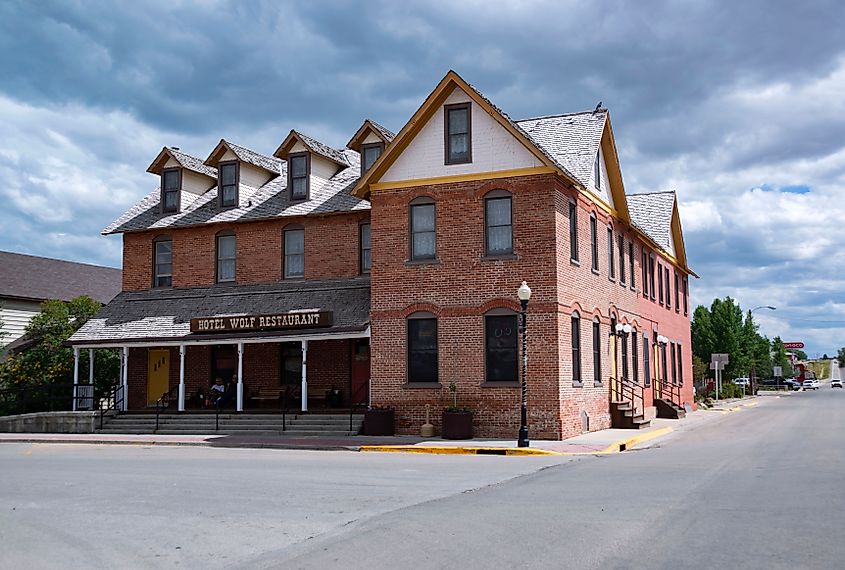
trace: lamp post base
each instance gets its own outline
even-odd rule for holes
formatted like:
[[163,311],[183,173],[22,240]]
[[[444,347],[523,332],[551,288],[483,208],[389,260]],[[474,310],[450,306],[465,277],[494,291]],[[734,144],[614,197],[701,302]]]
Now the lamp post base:
[[524,425],[520,427],[518,439],[518,447],[522,448],[525,447],[529,447],[528,428]]

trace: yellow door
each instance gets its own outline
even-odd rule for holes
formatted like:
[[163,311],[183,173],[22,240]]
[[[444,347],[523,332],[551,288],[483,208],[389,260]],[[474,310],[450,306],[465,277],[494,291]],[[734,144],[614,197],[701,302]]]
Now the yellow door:
[[148,375],[147,398],[147,405],[153,405],[165,393],[169,390],[169,350],[150,350],[148,358]]

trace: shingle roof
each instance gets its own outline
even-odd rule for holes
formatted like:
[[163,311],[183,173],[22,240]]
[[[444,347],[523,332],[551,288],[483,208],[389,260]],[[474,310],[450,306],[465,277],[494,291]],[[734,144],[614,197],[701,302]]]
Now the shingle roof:
[[589,184],[606,120],[607,112],[604,108],[594,111],[535,118],[517,121],[516,124],[520,126],[532,141],[553,157],[556,163],[563,167],[585,186]]
[[666,251],[671,251],[671,226],[675,197],[675,191],[665,191],[652,193],[629,194],[626,196],[632,223]]
[[370,299],[370,281],[368,276],[350,279],[288,282],[257,285],[218,285],[200,288],[123,292],[71,336],[68,342],[74,344],[89,344],[128,341],[220,338],[219,334],[190,334],[190,318],[203,317],[271,314],[292,311],[316,309],[333,312],[333,323],[331,327],[305,330],[252,333],[225,333],[225,337],[276,336],[311,333],[315,334],[348,331],[364,331],[369,323]]
[[369,124],[373,127],[373,129],[377,130],[388,143],[392,141],[396,134],[391,131],[385,127],[374,121],[370,119],[368,119]]
[[120,269],[21,254],[0,251],[0,297],[10,297],[39,300],[54,299],[67,301],[82,295],[86,295],[102,303],[107,303],[119,293],[122,287],[122,273]]
[[202,159],[189,155],[173,148],[166,148],[167,152],[184,168],[216,179],[217,175],[216,169],[208,166],[203,163]]
[[160,210],[160,189],[154,190],[102,231],[108,234],[159,228],[171,228],[221,222],[231,222],[293,216],[316,215],[369,209],[369,202],[355,197],[351,194],[360,173],[358,152],[347,150],[342,152],[349,166],[325,182],[315,177],[311,180],[309,200],[290,202],[287,187],[286,162],[281,162],[281,174],[257,189],[242,183],[239,188],[239,206],[234,208],[221,208],[218,203],[216,186],[198,196],[182,191],[183,201],[181,212],[164,214]]
[[320,155],[341,165],[348,165],[350,164],[347,158],[345,151],[338,150],[330,147],[312,138],[297,131],[292,132],[313,152]]
[[267,156],[252,150],[230,142],[222,139],[222,142],[237,156],[238,160],[254,165],[277,174],[281,172],[281,163],[279,159]]

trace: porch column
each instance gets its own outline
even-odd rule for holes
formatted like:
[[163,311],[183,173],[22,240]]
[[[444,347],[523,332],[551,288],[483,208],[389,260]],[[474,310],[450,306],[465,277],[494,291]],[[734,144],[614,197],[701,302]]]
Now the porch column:
[[77,410],[77,398],[78,392],[77,390],[79,378],[79,361],[80,351],[79,347],[73,346],[74,370],[72,410],[75,411]]
[[[94,349],[88,349],[89,357],[89,384],[93,387],[94,381]],[[92,396],[93,398],[93,391]]]
[[301,340],[302,352],[302,362],[301,393],[301,412],[308,412],[308,398],[307,375],[307,362],[308,340]]
[[128,408],[128,365],[129,347],[125,346],[122,349],[122,358],[123,362],[122,373],[123,401],[123,411],[126,411]]
[[179,345],[180,366],[179,377],[178,404],[178,412],[185,412],[185,359],[186,345]]
[[237,409],[238,413],[243,411],[243,359],[244,345],[242,342],[237,344],[238,360],[237,376],[238,375],[237,390],[236,397]]

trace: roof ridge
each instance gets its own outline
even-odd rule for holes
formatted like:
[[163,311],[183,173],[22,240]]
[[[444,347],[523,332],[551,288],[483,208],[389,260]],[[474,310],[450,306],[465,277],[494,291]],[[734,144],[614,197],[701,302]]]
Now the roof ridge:
[[677,194],[676,190],[663,190],[661,191],[639,192],[626,194],[627,197],[634,196],[650,195],[663,194]]
[[579,115],[593,115],[599,113],[607,113],[608,109],[603,107],[596,110],[590,110],[575,112],[557,114],[545,115],[515,120],[518,123],[545,119],[558,118]]

